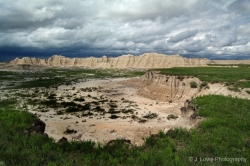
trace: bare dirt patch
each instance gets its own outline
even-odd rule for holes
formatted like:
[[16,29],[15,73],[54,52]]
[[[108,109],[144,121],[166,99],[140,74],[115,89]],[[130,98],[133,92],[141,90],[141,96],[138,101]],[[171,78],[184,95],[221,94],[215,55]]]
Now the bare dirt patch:
[[[112,140],[119,138],[123,139],[130,140],[132,144],[140,145],[144,142],[142,138],[158,133],[159,129],[165,132],[174,127],[192,128],[203,119],[195,114],[195,108],[189,108],[188,101],[197,96],[202,95],[214,94],[229,95],[250,99],[250,95],[244,90],[241,92],[236,92],[230,91],[224,84],[210,84],[205,88],[200,88],[201,81],[193,77],[165,76],[154,74],[150,76],[146,75],[140,78],[124,79],[125,78],[115,79],[94,79],[68,85],[62,85],[56,88],[47,89],[46,93],[50,94],[49,98],[60,100],[61,105],[71,105],[73,101],[76,106],[69,109],[59,107],[51,108],[47,108],[42,111],[35,105],[29,105],[27,109],[36,114],[46,123],[46,128],[45,132],[51,137],[57,140],[65,136],[68,140],[91,140],[105,144]],[[197,82],[197,88],[191,88],[191,82]],[[83,113],[81,109],[86,109]],[[44,99],[44,96],[39,99]],[[74,109],[80,109],[77,111]]]
[[[190,117],[193,112],[192,111],[184,113],[179,108],[185,105],[182,101],[170,102],[149,99],[137,94],[139,89],[138,87],[132,86],[129,84],[123,84],[128,79],[95,79],[67,86],[65,85],[59,86],[57,90],[53,90],[53,94],[56,94],[57,98],[63,98],[62,101],[69,102],[73,100],[72,96],[75,98],[79,98],[83,97],[85,101],[91,103],[91,107],[93,108],[92,102],[97,102],[102,110],[103,108],[105,112],[104,114],[96,113],[85,116],[80,116],[77,114],[68,114],[56,115],[58,108],[51,108],[46,112],[38,112],[36,106],[29,106],[29,110],[33,113],[35,113],[41,117],[39,118],[46,123],[46,133],[57,140],[63,137],[65,137],[70,140],[92,140],[97,142],[106,143],[111,140],[118,138],[122,138],[131,140],[131,143],[139,145],[143,143],[143,137],[158,133],[159,130],[167,131],[173,127],[181,127],[192,128],[196,123],[196,121],[190,121]],[[74,130],[76,132],[68,133],[64,132],[68,129]],[[173,115],[177,118],[167,118]]]

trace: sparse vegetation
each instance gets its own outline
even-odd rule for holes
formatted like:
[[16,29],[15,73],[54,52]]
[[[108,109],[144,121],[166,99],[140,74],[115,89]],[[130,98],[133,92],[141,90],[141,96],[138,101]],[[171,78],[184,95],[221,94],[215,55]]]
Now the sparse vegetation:
[[169,120],[173,119],[177,119],[179,117],[172,114],[171,114],[167,116],[168,121]]
[[85,99],[81,97],[82,98],[76,98],[72,101],[76,101],[81,102],[85,101]]
[[114,114],[113,113],[110,117],[110,119],[116,119],[120,117]]
[[202,88],[209,89],[208,82],[205,81],[200,84],[200,88]]
[[148,114],[143,116],[143,118],[149,119],[153,119],[158,117],[158,114],[154,113],[148,113]]
[[77,132],[77,131],[73,129],[66,128],[66,131],[63,133],[68,134],[78,133]]
[[197,88],[197,83],[195,81],[191,81],[190,83],[190,87],[193,88]]

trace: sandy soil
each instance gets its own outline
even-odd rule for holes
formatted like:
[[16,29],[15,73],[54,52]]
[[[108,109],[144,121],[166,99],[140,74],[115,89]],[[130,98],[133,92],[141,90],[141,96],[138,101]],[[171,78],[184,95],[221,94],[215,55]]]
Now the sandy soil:
[[[189,112],[185,114],[181,113],[180,109],[185,103],[176,101],[172,103],[148,99],[137,95],[138,88],[132,86],[128,86],[119,83],[125,79],[102,80],[94,79],[68,86],[64,85],[59,87],[56,92],[57,96],[73,95],[82,88],[93,87],[97,87],[101,89],[100,91],[84,92],[77,93],[77,97],[90,95],[93,97],[98,97],[102,96],[110,100],[118,100],[118,110],[124,108],[132,108],[136,110],[136,116],[141,117],[149,113],[157,113],[158,117],[154,119],[147,119],[147,122],[143,123],[139,123],[138,121],[131,118],[125,118],[111,119],[107,116],[99,117],[101,116],[85,117],[81,117],[79,118],[74,115],[56,115],[53,110],[43,113],[38,113],[32,106],[30,109],[32,113],[36,113],[41,115],[40,119],[46,123],[46,133],[51,137],[57,140],[64,136],[70,140],[91,140],[105,144],[109,141],[118,138],[130,139],[133,144],[140,145],[144,143],[142,138],[157,133],[161,130],[166,132],[173,127],[182,127],[191,128],[200,120],[190,121],[190,115],[194,112]],[[77,132],[73,134],[64,134],[67,128],[76,130]],[[171,114],[179,117],[176,119],[167,120],[167,116]],[[131,102],[133,104],[129,104],[121,102],[123,98]],[[73,86],[76,89],[72,90]],[[90,101],[92,99],[85,99]],[[108,109],[106,105],[106,109]]]
[[212,84],[210,83],[208,84],[209,88],[210,89],[204,89],[196,95],[193,97],[199,96],[212,94],[221,95],[236,97],[246,99],[250,99],[250,95],[246,92],[246,90],[250,90],[250,88],[245,88],[243,90],[242,88],[240,92],[232,91],[229,90],[228,87],[221,83],[216,83]]
[[[73,96],[78,98],[82,96],[88,102],[96,101],[95,98],[99,98],[101,97],[110,101],[117,101],[117,110],[126,109],[133,109],[135,115],[141,118],[149,113],[154,113],[158,114],[158,117],[153,119],[149,119],[144,123],[139,123],[136,119],[134,120],[126,114],[120,113],[116,114],[121,118],[113,119],[108,118],[111,114],[87,116],[85,117],[67,114],[61,115],[57,115],[55,114],[57,110],[52,109],[48,112],[39,112],[37,108],[39,106],[29,106],[28,110],[33,113],[40,115],[40,119],[46,123],[46,129],[45,131],[48,135],[56,140],[65,137],[69,140],[75,140],[79,141],[84,140],[91,140],[105,144],[109,141],[119,138],[129,139],[133,144],[140,145],[144,143],[142,138],[158,133],[159,129],[165,132],[174,127],[192,128],[203,119],[199,117],[193,120],[189,119],[193,112],[191,111],[184,113],[179,109],[184,106],[184,101],[188,98],[190,99],[197,96],[211,94],[217,94],[228,95],[250,99],[250,95],[244,90],[241,92],[236,92],[230,91],[222,84],[209,84],[210,89],[203,89],[195,94],[193,93],[186,93],[191,95],[189,96],[184,95],[182,99],[176,100],[171,103],[162,101],[154,100],[138,95],[139,87],[124,83],[127,79],[121,78],[117,79],[93,79],[71,85],[62,85],[57,88],[59,89],[51,89],[57,96],[63,98],[64,101],[72,101],[72,97],[68,96]],[[89,92],[83,91],[80,89],[89,88],[94,86],[97,90]],[[76,133],[70,134],[64,134],[67,129],[76,130]],[[179,117],[176,119],[172,119],[168,120],[167,117],[171,114]],[[101,107],[108,111],[109,106],[101,103]]]

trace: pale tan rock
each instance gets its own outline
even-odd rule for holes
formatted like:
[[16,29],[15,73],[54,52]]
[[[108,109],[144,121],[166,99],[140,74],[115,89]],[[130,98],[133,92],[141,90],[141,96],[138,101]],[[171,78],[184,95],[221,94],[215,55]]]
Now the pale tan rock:
[[[157,71],[148,71],[147,73],[140,78],[136,78],[125,81],[122,83],[129,84],[130,84],[134,86],[137,86],[139,89],[137,93],[138,94],[144,97],[154,100],[162,101],[173,102],[177,100],[180,101],[184,101],[187,99],[189,99],[199,93],[199,85],[201,82],[198,78],[186,76],[175,76],[159,74],[159,72]],[[197,88],[191,88],[190,83],[193,81],[197,83]]]
[[25,57],[21,59],[17,58],[10,62],[10,65],[31,64],[30,65],[53,66],[69,66],[67,67],[74,66],[84,67],[101,68],[159,68],[182,67],[205,66],[211,61],[209,59],[201,58],[186,58],[179,55],[169,55],[154,53],[147,53],[137,56],[135,56],[130,54],[112,58],[108,58],[106,55],[100,58],[91,57],[87,58],[68,58],[64,56],[58,55],[54,55],[46,60],[37,58],[31,58]]

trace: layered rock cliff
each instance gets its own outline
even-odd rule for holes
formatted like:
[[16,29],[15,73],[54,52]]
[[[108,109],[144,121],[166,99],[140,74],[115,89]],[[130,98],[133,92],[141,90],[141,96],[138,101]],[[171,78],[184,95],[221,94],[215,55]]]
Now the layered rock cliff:
[[[176,76],[159,74],[159,72],[155,71],[148,71],[145,75],[140,78],[137,78],[131,79],[123,82],[121,83],[128,84],[135,86],[139,88],[138,93],[139,95],[155,100],[173,102],[177,100],[180,101],[184,101],[187,99],[189,99],[194,96],[199,92],[199,86],[201,82],[199,79],[191,76]],[[190,82],[194,82],[193,81],[197,83],[197,88],[191,88],[190,83]]]
[[17,58],[10,62],[10,65],[21,65],[26,64],[44,66],[69,66],[67,67],[73,66],[86,67],[101,68],[99,67],[106,68],[159,68],[182,67],[205,66],[211,61],[209,59],[203,58],[186,58],[179,55],[169,55],[153,53],[147,53],[137,56],[135,56],[130,54],[117,57],[111,58],[104,56],[100,58],[91,57],[87,58],[68,58],[64,56],[58,55],[54,55],[47,59],[31,58],[25,57],[21,59]]

